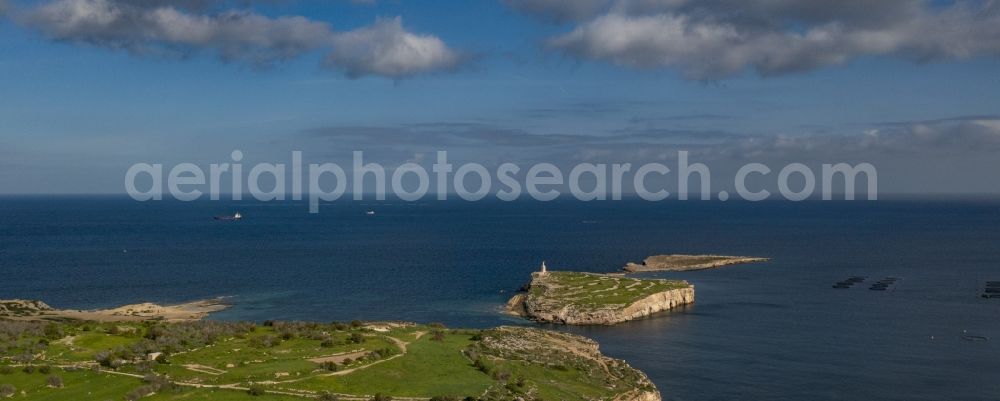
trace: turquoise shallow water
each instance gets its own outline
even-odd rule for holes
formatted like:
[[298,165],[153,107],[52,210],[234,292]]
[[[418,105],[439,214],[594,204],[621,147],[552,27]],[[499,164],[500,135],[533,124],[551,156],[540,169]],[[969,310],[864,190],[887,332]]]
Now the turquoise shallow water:
[[[836,202],[548,202],[347,202],[324,205],[321,214],[310,216],[302,203],[212,202],[135,202],[114,197],[6,198],[0,200],[0,298],[40,298],[58,307],[93,308],[142,301],[170,302],[229,295],[234,306],[214,319],[407,320],[471,327],[526,323],[498,313],[503,303],[544,259],[552,269],[606,272],[656,253],[718,253],[773,257],[770,263],[650,276],[687,279],[697,285],[696,305],[615,327],[553,327],[597,338],[606,353],[625,359],[651,376],[668,400],[770,399],[775,400],[877,400],[1000,399],[1000,300],[979,298],[984,281],[1000,279],[1000,200]],[[902,278],[892,290],[878,293],[861,284],[848,290],[833,290],[830,285],[851,275],[869,275],[869,282],[891,275]],[[247,217],[241,222],[215,222],[211,216],[239,211]],[[990,341],[963,340],[963,331],[989,337]]]

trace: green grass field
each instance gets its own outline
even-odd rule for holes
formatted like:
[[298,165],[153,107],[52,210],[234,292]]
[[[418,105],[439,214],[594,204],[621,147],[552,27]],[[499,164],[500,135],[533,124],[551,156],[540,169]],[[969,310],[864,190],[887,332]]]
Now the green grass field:
[[[13,388],[12,400],[311,400],[328,391],[342,400],[369,400],[377,393],[403,399],[427,399],[437,396],[488,400],[527,399],[593,400],[611,399],[623,391],[622,384],[645,377],[618,373],[616,362],[599,355],[583,359],[562,348],[578,343],[589,349],[583,338],[553,337],[537,329],[497,330],[449,330],[439,326],[403,324],[359,324],[276,323],[261,326],[245,323],[201,322],[172,324],[160,323],[29,323],[0,321],[0,400]],[[508,353],[496,345],[511,343],[512,333],[531,338],[537,353]]]

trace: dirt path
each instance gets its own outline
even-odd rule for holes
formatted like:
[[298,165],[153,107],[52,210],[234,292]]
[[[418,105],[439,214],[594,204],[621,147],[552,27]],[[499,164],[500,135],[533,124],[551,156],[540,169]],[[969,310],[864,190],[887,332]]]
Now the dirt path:
[[227,373],[227,371],[206,366],[202,365],[194,364],[187,364],[185,365],[181,365],[185,368],[192,371],[217,376]]
[[[402,350],[400,354],[365,365],[350,369],[318,375],[283,381],[260,381],[255,383],[266,385],[284,385],[318,377],[341,376],[404,356],[410,343],[391,336],[383,336],[398,346]],[[248,387],[242,387],[239,383],[227,384],[208,384],[174,381],[173,383],[180,386],[203,389],[221,389],[239,391],[249,391]],[[296,390],[286,389],[282,390],[268,389],[265,393],[281,395],[286,395],[310,398],[318,398],[320,393],[307,390]],[[217,376],[227,372],[202,365],[190,364],[182,366],[189,370]],[[366,401],[371,399],[372,395],[334,394],[342,400],[347,401]],[[100,369],[101,373],[144,379],[144,375]],[[362,353],[367,354],[368,350],[349,353],[315,359],[342,357],[345,358]],[[405,397],[393,397],[394,400],[405,401],[427,400],[425,398]],[[427,332],[414,332],[414,341],[418,340]],[[58,366],[62,368],[82,368],[84,364]]]

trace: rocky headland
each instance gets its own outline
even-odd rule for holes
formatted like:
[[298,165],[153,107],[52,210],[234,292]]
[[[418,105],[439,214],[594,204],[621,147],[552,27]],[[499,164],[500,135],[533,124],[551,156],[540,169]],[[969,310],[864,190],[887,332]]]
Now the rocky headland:
[[509,312],[540,322],[574,325],[611,325],[644,317],[694,302],[694,287],[686,281],[626,278],[619,275],[569,272],[537,272],[532,274],[532,279],[525,292],[515,295],[506,305]]

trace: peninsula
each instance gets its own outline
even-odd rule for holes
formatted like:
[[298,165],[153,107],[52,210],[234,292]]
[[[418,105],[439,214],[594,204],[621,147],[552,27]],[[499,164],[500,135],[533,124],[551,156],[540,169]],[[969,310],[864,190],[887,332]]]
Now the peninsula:
[[[49,400],[183,400],[187,401],[246,400],[288,401],[297,400],[343,401],[430,400],[574,400],[661,401],[659,392],[646,375],[623,361],[602,355],[596,342],[583,337],[534,328],[503,327],[481,330],[449,329],[442,325],[395,322],[341,322],[325,323],[268,321],[263,324],[201,320],[170,322],[153,318],[106,321],[50,320],[54,315],[41,313],[29,316],[22,303],[6,303],[6,313],[20,309],[18,319],[0,318],[0,399]],[[30,303],[35,309],[52,310],[35,301],[18,301]]]
[[694,302],[694,287],[686,281],[628,278],[617,275],[555,271],[548,271],[543,262],[541,271],[532,274],[532,279],[525,292],[516,295],[506,304],[509,312],[540,322],[576,325],[611,325],[647,316]]
[[642,272],[665,271],[688,271],[715,268],[729,265],[750,263],[767,262],[769,258],[737,256],[705,255],[689,255],[674,254],[670,255],[657,255],[648,257],[640,264],[630,262],[622,269],[629,273]]
[[220,297],[216,299],[202,300],[175,305],[164,306],[153,303],[142,303],[107,309],[89,310],[78,310],[56,309],[41,301],[33,300],[0,300],[0,319],[19,320],[25,321],[46,320],[56,321],[67,320],[76,320],[110,322],[118,322],[156,320],[162,320],[172,322],[192,321],[202,319],[211,313],[223,310],[228,307]]

